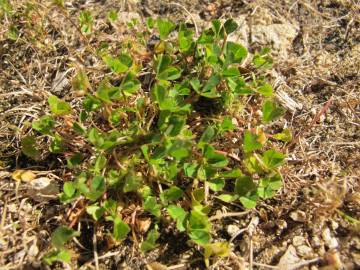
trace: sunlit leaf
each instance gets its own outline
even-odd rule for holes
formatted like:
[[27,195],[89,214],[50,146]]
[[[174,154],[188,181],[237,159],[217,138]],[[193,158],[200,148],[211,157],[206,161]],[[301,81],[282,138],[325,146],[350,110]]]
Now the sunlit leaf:
[[216,192],[222,190],[224,188],[225,184],[225,183],[224,179],[220,178],[214,178],[216,179],[212,179],[208,180],[209,188],[214,191]]
[[105,211],[105,209],[97,204],[93,204],[86,207],[86,212],[90,215],[91,215],[94,220],[98,221],[103,215]]
[[285,110],[284,108],[280,107],[277,106],[276,103],[273,102],[269,100],[268,100],[264,102],[262,110],[263,116],[263,121],[264,123],[268,123],[278,118],[284,114]]
[[186,226],[185,221],[186,221],[187,213],[184,209],[178,206],[174,205],[170,205],[166,208],[170,216],[175,220],[177,225],[177,229],[181,232],[186,230]]
[[214,242],[216,243],[211,243],[204,245],[204,258],[206,266],[209,267],[209,258],[212,256],[225,257],[229,256],[231,251],[230,246],[231,245],[227,242]]
[[180,27],[178,34],[178,36],[179,48],[180,52],[188,52],[193,46],[193,32],[187,28],[185,24],[181,24]]
[[64,141],[62,137],[60,135],[56,134],[55,133],[54,137],[53,137],[49,147],[49,151],[53,153],[60,153],[64,151]]
[[259,135],[256,134],[248,130],[247,129],[244,133],[244,135],[243,148],[245,152],[251,152],[262,148],[262,144],[259,141]]
[[166,39],[170,33],[175,27],[175,24],[169,20],[167,19],[158,18],[156,22],[157,23],[157,27],[159,31],[160,38],[162,39]]
[[267,150],[262,156],[262,159],[265,166],[269,169],[274,169],[278,167],[284,163],[284,158],[285,158],[283,154],[272,149],[269,149],[271,150]]
[[273,94],[273,89],[271,85],[267,83],[264,84],[259,87],[258,87],[256,91],[262,95],[266,97],[271,97]]
[[290,129],[286,128],[281,132],[273,135],[273,138],[286,142],[290,142],[292,139],[292,134]]
[[129,70],[129,69],[132,65],[133,61],[130,55],[124,53],[122,54],[121,54],[117,57],[116,58],[109,55],[104,56],[103,59],[107,66],[115,73],[120,74],[125,72]]
[[247,197],[243,196],[239,198],[241,199],[239,199],[243,206],[248,209],[251,209],[256,207],[257,200],[257,196],[256,195],[253,195],[249,196],[245,196]]
[[95,161],[94,170],[95,173],[100,174],[103,168],[105,168],[107,160],[105,156],[101,155],[99,155],[96,159]]
[[156,198],[151,196],[149,196],[145,199],[144,204],[144,210],[149,212],[155,216],[158,217],[160,217],[161,213],[161,205],[157,203]]
[[62,116],[71,113],[71,106],[66,102],[61,100],[57,97],[53,95],[50,95],[48,99],[49,106],[52,113],[57,116]]
[[276,174],[265,177],[260,179],[259,185],[257,189],[257,193],[261,198],[265,199],[272,198],[275,194],[275,192],[279,190],[282,186],[282,179],[280,174],[276,173]]
[[187,228],[188,234],[191,240],[200,245],[203,245],[208,244],[211,238],[210,234],[211,224],[208,218],[205,214],[201,212],[196,210],[192,210],[189,217],[188,224]]
[[236,195],[226,194],[222,194],[217,197],[217,198],[221,200],[222,201],[229,203],[230,202],[236,201],[239,197]]
[[43,134],[47,135],[51,135],[52,133],[52,129],[53,129],[55,125],[55,121],[54,120],[51,116],[45,115],[39,118],[39,119],[32,122],[32,128]]
[[232,42],[227,42],[225,53],[225,63],[228,64],[237,63],[241,63],[247,56],[247,52],[246,48],[239,44]]
[[120,241],[125,239],[127,235],[131,230],[130,228],[120,217],[116,216],[114,220],[113,234],[112,232],[112,234],[115,240]]

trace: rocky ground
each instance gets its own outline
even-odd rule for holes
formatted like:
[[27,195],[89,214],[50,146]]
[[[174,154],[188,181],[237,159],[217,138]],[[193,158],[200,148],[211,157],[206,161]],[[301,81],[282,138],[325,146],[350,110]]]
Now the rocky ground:
[[[191,1],[186,0],[174,2],[145,0],[141,1],[65,1],[70,14],[75,18],[81,9],[87,8],[97,14],[95,28],[102,33],[91,38],[90,43],[94,48],[107,39],[116,43],[129,33],[125,26],[109,30],[104,21],[106,11],[112,8],[119,10],[122,23],[132,17],[167,16],[175,20],[185,20],[204,28],[211,19],[233,17],[241,27],[230,37],[247,46],[251,52],[265,46],[271,47],[274,58],[274,67],[269,74],[278,99],[288,111],[283,125],[291,128],[298,140],[284,149],[288,154],[287,165],[283,167],[284,187],[277,197],[260,204],[255,211],[245,217],[230,217],[216,221],[214,234],[217,239],[229,239],[244,228],[246,229],[232,241],[232,255],[217,262],[212,269],[360,269],[360,183],[360,11],[360,4],[357,0],[281,1],[260,0],[248,1]],[[50,233],[61,221],[65,208],[55,200],[36,200],[30,191],[36,189],[31,184],[15,182],[11,177],[12,170],[29,167],[40,175],[57,180],[57,160],[47,160],[41,163],[31,164],[21,156],[19,145],[32,120],[42,113],[46,105],[46,93],[53,93],[65,98],[71,89],[70,81],[78,63],[89,66],[91,77],[95,81],[100,71],[96,69],[96,61],[90,57],[89,48],[81,39],[75,26],[58,10],[45,3],[32,3],[40,6],[26,17],[31,1],[12,1],[19,14],[15,19],[20,36],[16,41],[8,39],[7,30],[14,22],[4,18],[0,30],[0,206],[1,213],[0,232],[0,269],[42,269],[39,259],[48,250]],[[100,255],[100,269],[202,269],[201,254],[196,248],[187,245],[181,235],[168,237],[171,233],[164,233],[161,240],[164,244],[145,257],[132,249],[130,243]],[[91,256],[83,256],[83,269],[94,268]]]

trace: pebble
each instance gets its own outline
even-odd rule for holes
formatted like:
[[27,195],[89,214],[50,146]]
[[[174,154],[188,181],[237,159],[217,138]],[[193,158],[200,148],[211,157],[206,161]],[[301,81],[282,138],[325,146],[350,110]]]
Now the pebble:
[[338,247],[338,242],[336,238],[331,236],[331,233],[329,228],[325,228],[322,232],[322,237],[325,243],[328,247],[330,249],[334,249]]
[[309,257],[309,259],[312,255],[312,250],[313,252],[312,248],[306,245],[301,245],[296,248],[298,255],[300,255],[302,257],[307,257],[305,258]]
[[306,240],[303,236],[295,236],[292,241],[293,245],[296,247],[300,246],[304,244],[305,244]]
[[237,225],[231,224],[227,226],[226,230],[229,236],[231,236],[231,237],[235,235],[240,229]]
[[336,221],[332,220],[331,221],[331,227],[334,231],[338,229],[339,227],[339,225]]
[[306,220],[306,214],[305,212],[300,210],[295,210],[297,211],[294,211],[290,213],[290,217],[295,221],[300,222],[305,222]]
[[251,31],[251,41],[254,43],[265,46],[270,45],[274,51],[282,52],[282,55],[287,56],[287,49],[291,48],[292,42],[297,35],[297,30],[293,25],[289,23],[283,24],[259,25],[252,26]]
[[59,192],[59,188],[56,182],[53,180],[46,177],[40,177],[31,181],[29,187],[28,191],[28,195],[33,199],[39,202],[47,201],[56,198],[56,197]]
[[311,241],[311,245],[315,248],[317,248],[321,246],[321,241],[319,237],[317,236],[313,236],[315,237],[312,237]]
[[356,249],[360,250],[360,238],[356,237],[355,237],[351,240],[350,244],[354,246]]
[[277,228],[276,234],[279,235],[287,228],[287,222],[284,220],[279,220],[275,221],[275,222],[278,227],[278,230]]
[[28,255],[32,257],[36,257],[36,256],[39,252],[39,248],[37,246],[35,242],[29,249],[27,253],[28,253]]
[[297,263],[300,262],[300,258],[298,256],[295,248],[293,245],[289,245],[288,248],[284,254],[280,259],[278,265],[277,265],[279,269],[286,270],[290,270],[292,265]]

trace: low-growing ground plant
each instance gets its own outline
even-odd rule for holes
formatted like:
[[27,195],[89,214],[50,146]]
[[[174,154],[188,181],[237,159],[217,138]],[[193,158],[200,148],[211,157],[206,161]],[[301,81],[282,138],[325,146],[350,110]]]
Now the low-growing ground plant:
[[[34,133],[22,139],[23,154],[40,161],[48,152],[54,153],[64,160],[64,169],[71,177],[65,181],[59,199],[65,204],[72,204],[72,209],[79,210],[66,225],[56,229],[52,237],[52,249],[44,259],[48,265],[56,261],[70,262],[71,256],[65,246],[68,240],[80,234],[72,229],[86,214],[93,219],[95,228],[101,227],[108,230],[107,238],[116,244],[128,238],[144,252],[155,248],[162,228],[174,223],[177,231],[186,233],[189,240],[203,248],[205,263],[209,266],[211,256],[227,256],[229,252],[229,243],[212,241],[212,222],[209,218],[219,205],[240,202],[245,209],[255,208],[258,201],[272,198],[282,186],[282,177],[278,169],[284,162],[284,154],[277,150],[275,141],[290,141],[291,132],[285,129],[277,133],[271,130],[271,122],[282,116],[285,111],[273,100],[273,89],[264,76],[264,70],[272,65],[272,60],[267,49],[250,56],[246,48],[236,42],[228,41],[228,36],[239,27],[232,18],[223,23],[219,20],[212,21],[210,28],[205,30],[198,36],[184,23],[176,24],[169,20],[160,18],[156,20],[148,18],[146,31],[137,36],[141,45],[124,44],[121,51],[114,53],[107,46],[96,48],[97,55],[111,72],[97,85],[93,85],[87,75],[86,68],[78,70],[72,81],[74,95],[83,96],[82,107],[74,106],[54,95],[48,97],[50,113],[42,116],[31,123]],[[80,14],[79,27],[84,34],[91,35],[93,27],[93,18],[90,12],[85,11]],[[146,217],[152,221],[145,228],[138,227],[137,219]],[[116,11],[108,14],[109,22],[117,21]],[[48,150],[41,149],[39,142],[47,142]],[[147,54],[138,54],[139,45],[145,50]],[[128,27],[135,27],[135,21]]]

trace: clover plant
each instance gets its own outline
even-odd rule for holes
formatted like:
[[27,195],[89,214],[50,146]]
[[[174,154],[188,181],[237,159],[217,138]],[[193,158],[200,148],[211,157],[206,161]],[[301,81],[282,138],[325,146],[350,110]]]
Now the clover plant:
[[[212,21],[211,26],[198,36],[184,23],[175,24],[168,19],[149,19],[146,24],[148,29],[143,36],[147,41],[155,34],[158,38],[155,44],[144,44],[152,60],[140,59],[131,46],[126,46],[116,54],[103,48],[98,50],[98,55],[110,73],[97,85],[92,85],[84,68],[78,71],[73,80],[73,91],[84,96],[81,109],[53,95],[48,98],[50,112],[31,123],[36,135],[47,138],[49,151],[65,158],[67,169],[74,178],[65,182],[60,197],[61,203],[70,204],[81,198],[87,215],[97,223],[108,222],[112,224],[109,233],[116,242],[139,235],[143,240],[139,247],[144,253],[156,247],[165,219],[173,220],[177,230],[186,233],[190,241],[204,248],[205,261],[208,265],[210,256],[226,256],[229,252],[229,243],[212,241],[212,223],[208,218],[214,211],[213,200],[226,204],[237,200],[246,208],[254,208],[259,200],[272,198],[282,186],[282,177],[279,170],[286,157],[277,150],[275,141],[289,141],[292,133],[286,129],[270,136],[272,122],[284,114],[284,109],[277,105],[273,97],[273,90],[263,74],[264,69],[270,67],[272,63],[268,50],[263,50],[252,57],[243,45],[228,40],[228,36],[238,28],[236,22],[230,19],[223,23],[219,20]],[[63,246],[65,241],[78,234],[68,228],[62,227],[55,231],[53,238],[54,249],[44,260],[49,263],[58,259],[68,261],[69,257]],[[145,235],[138,232],[127,216],[126,209],[135,203],[139,208],[138,215],[151,217],[152,225]],[[23,153],[39,160],[43,154],[34,134],[23,139]],[[91,14],[83,11],[79,19],[81,30],[86,34],[91,34],[93,21]],[[110,20],[116,21],[116,14],[113,10],[108,16]],[[205,112],[197,111],[200,103],[206,107]],[[231,149],[237,149],[237,158],[233,159]],[[213,106],[217,106],[221,109],[213,112]]]

